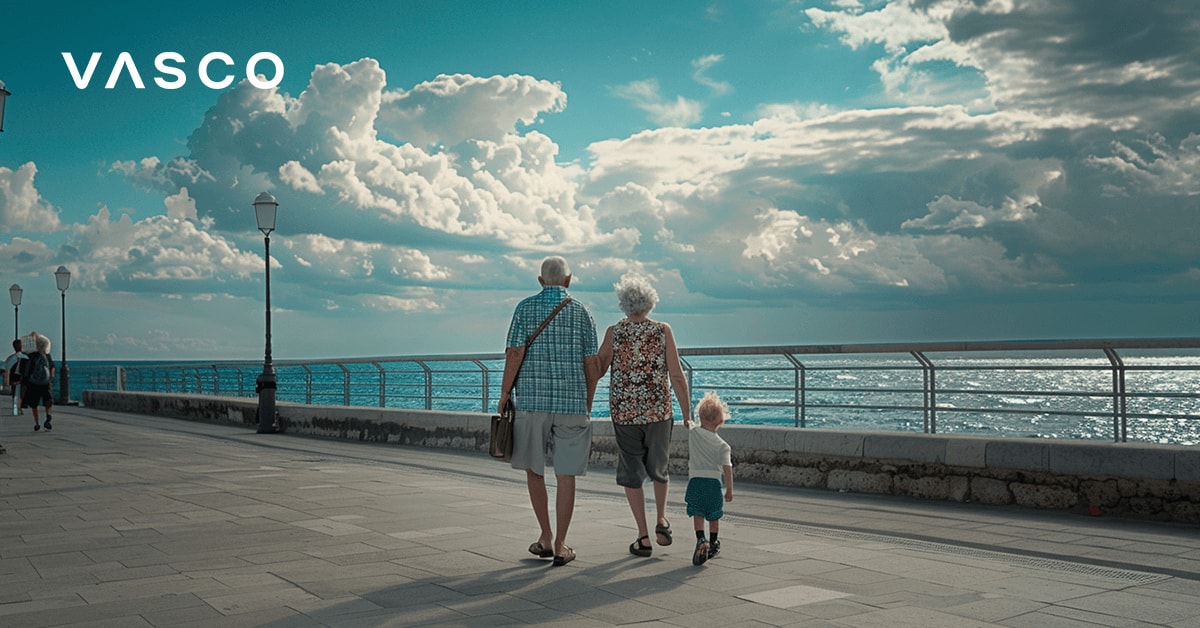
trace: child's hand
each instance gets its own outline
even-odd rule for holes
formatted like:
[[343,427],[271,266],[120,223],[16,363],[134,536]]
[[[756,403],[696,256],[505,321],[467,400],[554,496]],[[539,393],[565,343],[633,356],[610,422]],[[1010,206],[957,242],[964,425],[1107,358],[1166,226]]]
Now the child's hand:
[[724,499],[725,502],[732,502],[733,500],[733,495],[732,490],[728,490],[730,491],[726,491]]

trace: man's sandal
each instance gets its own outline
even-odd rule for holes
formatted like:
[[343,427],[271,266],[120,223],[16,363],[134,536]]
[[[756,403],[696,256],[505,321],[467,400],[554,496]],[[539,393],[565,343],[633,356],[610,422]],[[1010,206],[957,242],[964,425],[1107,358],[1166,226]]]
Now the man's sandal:
[[667,546],[671,545],[673,541],[671,528],[669,520],[665,525],[661,524],[657,524],[655,528],[656,540],[659,545],[663,546]]
[[[648,557],[652,555],[652,547],[649,543],[649,536],[642,536],[629,546],[630,553],[637,556]],[[646,541],[646,545],[641,544],[644,539]]]

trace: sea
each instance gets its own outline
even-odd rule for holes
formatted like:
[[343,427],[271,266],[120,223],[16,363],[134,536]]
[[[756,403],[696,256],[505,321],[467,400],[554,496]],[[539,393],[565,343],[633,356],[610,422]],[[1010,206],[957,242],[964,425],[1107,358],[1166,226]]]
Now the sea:
[[[693,404],[706,391],[715,391],[730,408],[730,424],[791,426],[804,428],[925,432],[1002,437],[1126,441],[1184,445],[1200,445],[1200,355],[1175,355],[1158,353],[1125,357],[1124,379],[1115,376],[1108,359],[1091,356],[1011,358],[950,357],[936,360],[932,400],[928,394],[930,373],[906,357],[811,356],[801,369],[781,356],[685,357]],[[418,365],[400,358],[276,363],[278,400],[297,403],[493,412],[503,366],[502,361],[456,361],[451,357]],[[117,366],[124,368],[127,390],[200,393],[252,397],[262,362],[239,363],[124,361],[82,361],[70,363],[72,396],[87,388],[115,390]],[[599,383],[593,417],[608,417],[607,377]]]

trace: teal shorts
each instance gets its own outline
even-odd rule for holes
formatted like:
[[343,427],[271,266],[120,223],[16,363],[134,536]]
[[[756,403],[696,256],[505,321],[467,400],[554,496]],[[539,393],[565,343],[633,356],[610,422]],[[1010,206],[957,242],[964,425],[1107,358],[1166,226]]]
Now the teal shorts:
[[685,499],[687,506],[687,515],[692,516],[701,516],[707,521],[716,521],[723,517],[724,494],[721,480],[713,478],[690,478],[686,490]]

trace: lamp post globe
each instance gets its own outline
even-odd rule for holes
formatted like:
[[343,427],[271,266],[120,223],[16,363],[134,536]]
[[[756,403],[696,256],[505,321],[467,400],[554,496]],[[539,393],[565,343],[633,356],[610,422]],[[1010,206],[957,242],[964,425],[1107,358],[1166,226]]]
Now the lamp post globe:
[[23,290],[18,284],[15,283],[10,286],[9,290],[11,303],[14,307],[14,339],[20,337],[19,330],[19,306],[21,305]]
[[60,342],[60,366],[58,370],[59,378],[59,404],[66,404],[69,400],[69,369],[66,356],[66,329],[65,306],[65,294],[70,284],[71,273],[66,267],[60,265],[54,273],[57,287],[61,294],[61,318],[62,324]]
[[263,371],[256,380],[256,391],[258,395],[258,433],[274,433],[279,431],[275,423],[277,381],[272,359],[271,321],[270,255],[269,250],[271,233],[274,229],[278,204],[271,194],[264,192],[258,195],[253,204],[255,209],[258,228],[264,234],[265,263],[265,346]]

